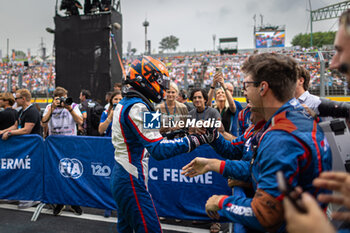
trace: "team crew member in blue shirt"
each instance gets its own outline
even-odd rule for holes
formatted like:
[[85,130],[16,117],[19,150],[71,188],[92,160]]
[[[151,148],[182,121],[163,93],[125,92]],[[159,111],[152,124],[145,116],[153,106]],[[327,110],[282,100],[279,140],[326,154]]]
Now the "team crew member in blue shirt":
[[[238,180],[252,182],[255,193],[254,198],[245,198],[232,196],[216,195],[209,198],[206,204],[206,210],[209,216],[213,218],[224,216],[235,222],[259,231],[279,232],[284,231],[285,226],[283,215],[282,201],[284,197],[278,189],[276,178],[276,172],[280,170],[284,172],[287,181],[293,188],[299,186],[314,196],[327,191],[313,187],[312,182],[321,172],[331,170],[331,153],[324,135],[317,123],[298,102],[293,96],[298,76],[297,63],[291,58],[283,55],[266,53],[251,56],[243,65],[242,69],[245,74],[244,85],[246,94],[252,107],[252,111],[258,111],[263,115],[266,122],[262,130],[253,137],[251,145],[253,152],[252,159],[248,161],[233,161],[229,160],[223,161],[214,159],[208,160],[197,158],[184,168],[184,172],[191,177],[212,170]],[[215,140],[210,144],[214,147],[218,146]]]

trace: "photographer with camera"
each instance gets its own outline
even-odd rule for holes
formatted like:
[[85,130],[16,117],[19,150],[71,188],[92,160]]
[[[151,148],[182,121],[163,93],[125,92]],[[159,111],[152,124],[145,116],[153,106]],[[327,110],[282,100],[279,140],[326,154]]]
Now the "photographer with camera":
[[[47,105],[44,112],[42,120],[42,124],[44,128],[44,134],[46,133],[48,127],[48,135],[68,135],[77,136],[77,129],[76,124],[82,124],[83,120],[82,115],[79,109],[79,105],[73,102],[72,98],[67,98],[68,92],[65,88],[61,87],[56,87],[53,93],[54,97],[53,98],[52,104]],[[65,207],[65,205],[61,204],[57,204],[52,212],[56,216],[60,214]],[[71,206],[72,211],[80,216],[82,213],[82,209],[78,206]]]
[[81,125],[83,121],[82,115],[79,109],[79,105],[73,102],[72,98],[67,98],[68,91],[61,87],[57,87],[53,93],[54,97],[53,98],[52,104],[47,105],[43,114],[42,123],[45,128],[48,127],[48,135],[77,135],[77,129],[76,124]]

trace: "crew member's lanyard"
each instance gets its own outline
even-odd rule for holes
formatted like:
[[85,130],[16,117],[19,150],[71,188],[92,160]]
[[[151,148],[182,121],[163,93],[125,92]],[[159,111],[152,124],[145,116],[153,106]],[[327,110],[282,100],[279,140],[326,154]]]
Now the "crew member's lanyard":
[[21,123],[21,118],[24,112],[32,106],[32,104],[30,104],[27,108],[23,110],[19,116],[18,130],[19,129],[21,129],[22,128]]
[[[206,105],[205,108],[203,112],[202,111],[203,115],[202,120],[206,120],[204,119],[205,117],[205,111],[206,111],[208,107]],[[199,114],[197,110],[196,111],[196,119],[198,122],[199,118]]]
[[169,109],[165,100],[165,107],[168,117],[169,115],[169,120],[170,118],[173,123],[175,119],[176,107],[176,102],[174,108],[174,112],[171,118],[170,115],[171,117]]
[[[170,115],[170,114],[166,101],[165,104],[165,108],[167,112],[168,115]],[[175,102],[174,111],[173,115],[175,115],[176,111],[176,104]]]

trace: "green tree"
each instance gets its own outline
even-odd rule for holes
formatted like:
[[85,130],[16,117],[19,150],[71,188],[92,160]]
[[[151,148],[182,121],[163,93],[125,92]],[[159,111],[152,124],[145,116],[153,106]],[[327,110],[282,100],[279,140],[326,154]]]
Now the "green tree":
[[168,50],[174,50],[174,52],[179,45],[179,38],[176,37],[172,35],[169,36],[164,38],[160,41],[160,44],[159,49],[163,50],[161,51]]
[[[336,32],[317,32],[313,33],[313,46],[317,47],[321,47],[324,45],[326,45],[333,44],[335,37]],[[310,47],[310,37],[311,39],[310,33],[306,33],[306,34],[299,33],[292,39],[291,43],[293,46]]]

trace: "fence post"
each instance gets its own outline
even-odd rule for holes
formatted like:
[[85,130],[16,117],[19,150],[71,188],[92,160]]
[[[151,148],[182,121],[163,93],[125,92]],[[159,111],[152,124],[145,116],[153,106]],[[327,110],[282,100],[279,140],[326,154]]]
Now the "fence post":
[[322,54],[322,52],[318,51],[318,55],[320,60],[320,97],[325,97],[325,63],[324,58]]
[[184,72],[184,84],[185,90],[188,90],[188,85],[189,87],[187,77],[188,67],[189,61],[187,57],[185,61]]

